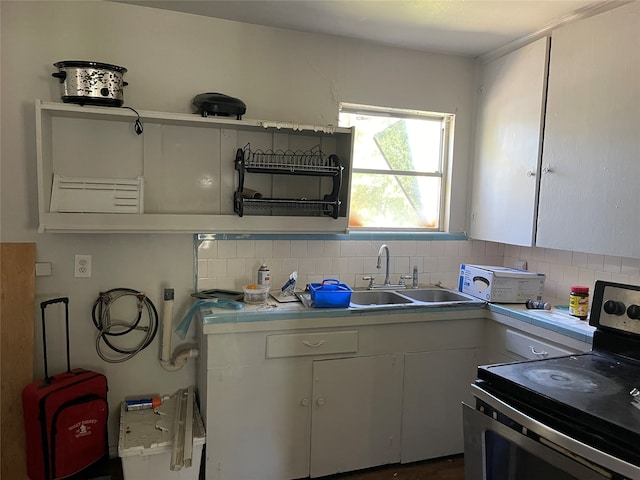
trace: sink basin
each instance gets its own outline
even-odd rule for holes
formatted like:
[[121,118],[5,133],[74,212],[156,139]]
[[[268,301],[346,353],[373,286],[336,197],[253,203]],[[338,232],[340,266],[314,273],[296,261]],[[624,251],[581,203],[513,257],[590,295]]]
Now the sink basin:
[[350,308],[361,309],[383,309],[407,307],[428,307],[459,306],[480,303],[484,301],[453,290],[438,288],[424,288],[422,289],[380,290],[370,290],[354,291],[351,296],[350,303]]
[[401,295],[405,296],[417,301],[430,303],[439,302],[437,303],[446,302],[468,302],[470,301],[469,297],[450,290],[442,289],[424,289],[414,290],[408,289],[402,291]]
[[411,299],[403,297],[392,291],[382,291],[368,290],[366,291],[355,291],[351,294],[351,298],[350,302],[352,307],[377,306],[383,306],[413,303]]

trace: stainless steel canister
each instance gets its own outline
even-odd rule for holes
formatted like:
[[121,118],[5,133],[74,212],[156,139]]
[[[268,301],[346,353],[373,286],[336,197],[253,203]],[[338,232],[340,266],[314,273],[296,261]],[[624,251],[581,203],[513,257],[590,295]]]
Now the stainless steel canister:
[[126,68],[120,66],[99,62],[70,60],[72,61],[62,61],[52,64],[60,70],[51,76],[58,78],[61,86],[62,102],[69,103],[120,107],[123,103],[124,92],[122,88],[128,84],[123,79]]

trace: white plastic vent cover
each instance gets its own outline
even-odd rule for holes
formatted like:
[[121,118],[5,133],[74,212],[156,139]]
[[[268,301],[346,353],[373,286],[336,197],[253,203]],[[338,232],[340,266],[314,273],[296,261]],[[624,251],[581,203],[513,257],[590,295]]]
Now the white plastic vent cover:
[[82,177],[69,177],[58,174],[54,174],[50,208],[50,212],[81,213],[143,213],[143,176],[133,179],[94,178]]

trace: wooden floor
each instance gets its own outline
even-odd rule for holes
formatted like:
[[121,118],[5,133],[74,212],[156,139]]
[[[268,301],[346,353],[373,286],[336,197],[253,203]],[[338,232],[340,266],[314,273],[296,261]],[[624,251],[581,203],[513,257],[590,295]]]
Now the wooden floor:
[[317,480],[464,480],[464,466],[462,455],[443,459],[419,462],[410,464],[381,467],[343,474],[339,474],[328,476]]
[[[348,473],[328,476],[316,480],[464,480],[464,469],[463,458],[461,455],[452,457],[403,465],[395,465],[375,468]],[[92,478],[103,480],[123,480],[120,459],[111,459],[110,464],[110,472],[101,472]],[[126,479],[130,480],[148,480],[146,479]]]

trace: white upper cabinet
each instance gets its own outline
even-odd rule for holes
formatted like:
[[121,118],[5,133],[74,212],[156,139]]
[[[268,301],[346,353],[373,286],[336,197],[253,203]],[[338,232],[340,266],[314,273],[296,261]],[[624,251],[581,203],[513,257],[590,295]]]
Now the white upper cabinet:
[[[36,101],[36,126],[39,216],[39,231],[120,232],[250,233],[255,232],[345,232],[348,220],[348,198],[353,138],[353,129],[282,123],[146,111],[139,111],[144,130],[139,136],[134,129],[136,114],[124,108],[94,107]],[[315,167],[308,175],[288,164],[281,168],[274,168],[275,160],[240,183],[244,171],[238,168],[238,149],[259,153],[270,158],[294,158],[300,168],[308,159]],[[318,175],[318,160],[335,156],[340,159],[341,169],[334,169],[342,179],[337,197],[331,196],[331,203],[339,206],[328,211],[313,207],[324,205],[327,195],[338,189],[335,177]],[[259,207],[239,216],[234,208],[239,195],[245,195],[254,190],[246,202]]]
[[627,257],[640,257],[640,153],[640,2],[634,2],[587,19],[569,24],[553,32],[549,74],[549,83],[536,242],[537,246]]
[[527,246],[532,246],[535,235],[535,218],[539,177],[541,144],[548,59],[548,38],[543,38],[481,66],[478,94],[478,106],[471,206],[470,233],[471,238]]

